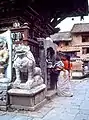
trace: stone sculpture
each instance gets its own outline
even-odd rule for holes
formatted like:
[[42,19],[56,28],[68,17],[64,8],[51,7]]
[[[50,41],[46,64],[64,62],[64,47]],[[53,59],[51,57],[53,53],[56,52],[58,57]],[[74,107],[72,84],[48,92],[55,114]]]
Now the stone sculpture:
[[[13,86],[16,88],[30,89],[38,85],[39,85],[43,84],[43,80],[41,76],[41,69],[38,67],[36,67],[35,62],[34,56],[33,55],[30,50],[29,46],[25,46],[24,44],[20,44],[22,45],[17,45],[19,46],[15,47],[15,55],[16,53],[14,63],[13,65],[15,69],[16,73],[16,80],[14,82]],[[20,73],[27,73],[27,79],[26,83],[22,83],[22,82],[21,78]]]
[[0,79],[4,78],[5,76],[6,78],[5,73],[8,63],[8,60],[9,56],[8,49],[6,45],[6,41],[5,41],[2,39],[0,39]]
[[[45,98],[46,94],[46,86],[47,85],[43,84],[43,78],[41,76],[41,70],[38,66],[37,68],[36,65],[34,57],[30,50],[29,46],[25,46],[24,44],[20,44],[20,45],[15,46],[15,59],[13,65],[15,69],[16,73],[16,79],[13,84],[11,89],[8,91],[10,102],[10,107],[15,109],[22,109],[29,110],[33,111],[34,110],[40,106],[44,104],[45,104],[46,100]],[[24,81],[24,83],[22,78],[25,77],[22,75],[27,75],[27,81]],[[23,76],[21,79],[21,75]]]

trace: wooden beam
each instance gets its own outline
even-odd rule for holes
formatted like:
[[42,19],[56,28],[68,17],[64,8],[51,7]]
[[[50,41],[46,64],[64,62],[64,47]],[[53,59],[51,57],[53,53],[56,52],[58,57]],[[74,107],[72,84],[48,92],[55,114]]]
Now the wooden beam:
[[55,18],[51,24],[52,27],[56,27],[57,25],[58,24],[68,16],[64,16],[62,17],[58,20],[57,21],[57,17]]

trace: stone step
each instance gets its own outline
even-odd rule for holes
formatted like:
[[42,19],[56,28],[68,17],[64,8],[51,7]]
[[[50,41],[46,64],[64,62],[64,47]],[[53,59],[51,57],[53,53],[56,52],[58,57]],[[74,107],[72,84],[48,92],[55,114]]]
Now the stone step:
[[57,92],[56,90],[48,90],[46,95],[46,99],[49,100],[50,100],[54,97],[56,96]]

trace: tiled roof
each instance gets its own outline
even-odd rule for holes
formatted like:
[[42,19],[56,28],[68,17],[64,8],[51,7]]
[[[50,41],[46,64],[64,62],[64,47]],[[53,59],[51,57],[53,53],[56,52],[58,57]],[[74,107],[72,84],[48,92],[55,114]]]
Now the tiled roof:
[[59,32],[55,34],[50,36],[51,38],[54,42],[59,41],[71,41],[72,40],[70,32]]
[[89,32],[89,23],[80,23],[78,24],[74,24],[73,29],[72,27],[71,33],[78,33],[85,32]]

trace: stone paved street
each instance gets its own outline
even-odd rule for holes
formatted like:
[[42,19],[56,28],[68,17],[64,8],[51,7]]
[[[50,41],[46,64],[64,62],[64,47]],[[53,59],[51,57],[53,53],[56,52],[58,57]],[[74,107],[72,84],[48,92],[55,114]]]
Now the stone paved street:
[[85,78],[87,79],[84,79],[80,81],[79,80],[77,81],[72,81],[72,86],[74,94],[74,96],[70,98],[68,97],[59,97],[57,96],[48,103],[43,107],[35,112],[23,111],[17,112],[19,111],[11,112],[2,112],[1,110],[0,115],[0,120],[89,120],[89,78]]

